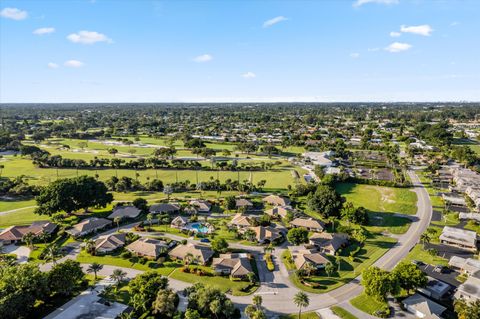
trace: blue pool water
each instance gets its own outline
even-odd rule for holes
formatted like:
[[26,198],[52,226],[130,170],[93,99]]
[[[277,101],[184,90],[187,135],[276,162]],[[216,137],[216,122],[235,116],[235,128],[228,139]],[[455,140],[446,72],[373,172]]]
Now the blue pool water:
[[201,233],[205,234],[209,232],[209,228],[199,223],[192,223],[190,226],[190,228],[200,233]]

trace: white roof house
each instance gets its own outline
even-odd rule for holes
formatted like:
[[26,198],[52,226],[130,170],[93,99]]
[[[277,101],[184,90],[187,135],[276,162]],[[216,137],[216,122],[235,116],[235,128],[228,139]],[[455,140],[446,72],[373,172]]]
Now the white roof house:
[[445,226],[439,238],[441,243],[458,247],[464,249],[468,250],[477,251],[477,235],[475,231],[471,231],[453,227]]
[[458,299],[462,298],[469,302],[473,302],[479,300],[480,300],[480,271],[478,271],[473,274],[462,284],[458,287],[457,291],[454,296],[457,300]]

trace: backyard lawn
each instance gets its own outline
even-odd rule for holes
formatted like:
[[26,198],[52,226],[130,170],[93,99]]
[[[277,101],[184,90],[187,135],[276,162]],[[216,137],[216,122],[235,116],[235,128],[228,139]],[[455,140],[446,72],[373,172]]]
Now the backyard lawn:
[[423,249],[423,245],[421,244],[417,244],[409,253],[405,258],[404,261],[407,262],[411,262],[412,260],[416,260],[421,261],[427,264],[434,265],[442,265],[447,266],[448,264],[448,260],[439,256],[433,256]]
[[389,306],[385,303],[376,301],[371,297],[367,295],[362,293],[362,294],[352,299],[350,302],[353,306],[362,311],[371,315],[373,315],[376,311],[381,310],[385,307]]
[[358,318],[346,310],[342,308],[337,306],[334,306],[330,308],[334,314],[343,319],[358,319]]
[[[300,319],[321,319],[317,313],[315,312],[306,312],[301,314]],[[294,313],[296,314],[284,315],[279,318],[284,319],[298,319],[298,313]]]

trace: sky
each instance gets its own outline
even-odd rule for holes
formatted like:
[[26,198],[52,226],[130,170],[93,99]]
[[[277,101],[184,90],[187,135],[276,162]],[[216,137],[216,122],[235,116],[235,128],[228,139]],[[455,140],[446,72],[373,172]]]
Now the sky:
[[19,1],[1,0],[0,5],[0,103],[131,102],[260,102],[451,101],[480,101],[480,1],[365,0],[309,1],[238,0],[188,1],[184,0],[150,1],[145,0]]

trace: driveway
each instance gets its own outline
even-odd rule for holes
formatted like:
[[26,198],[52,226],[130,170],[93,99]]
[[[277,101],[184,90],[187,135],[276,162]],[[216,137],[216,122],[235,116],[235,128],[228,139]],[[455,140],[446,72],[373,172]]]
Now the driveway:
[[12,245],[8,245],[3,247],[3,252],[7,254],[13,254],[17,256],[17,262],[20,263],[26,263],[30,254],[31,250],[28,247],[24,246],[17,246],[13,244]]

